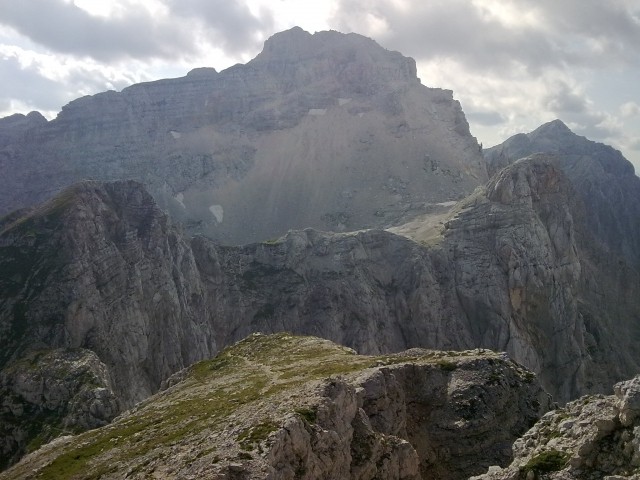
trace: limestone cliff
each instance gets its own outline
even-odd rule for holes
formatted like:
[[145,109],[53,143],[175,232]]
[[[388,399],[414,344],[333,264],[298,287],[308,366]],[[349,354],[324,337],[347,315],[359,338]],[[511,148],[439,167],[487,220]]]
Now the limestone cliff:
[[606,251],[607,261],[620,261],[640,271],[640,179],[635,174],[633,165],[618,151],[607,145],[591,141],[575,134],[560,119],[543,125],[531,133],[515,135],[502,144],[484,151],[489,170],[493,173],[508,164],[537,152],[553,154],[558,157],[558,165],[563,171],[580,197],[588,213],[584,219],[584,226],[593,241]]
[[543,386],[562,402],[589,392],[604,392],[613,383],[639,371],[640,345],[635,321],[640,315],[637,273],[624,265],[601,266],[605,253],[586,237],[584,205],[553,157],[542,155],[515,162],[447,213],[423,219],[420,226],[397,229],[402,235],[376,230],[347,233],[323,233],[312,230],[294,231],[277,240],[237,247],[221,246],[204,237],[188,238],[175,228],[136,182],[81,183],[34,210],[19,212],[0,220],[0,269],[7,274],[0,277],[0,332],[5,340],[0,347],[0,368],[7,371],[37,350],[77,348],[92,350],[106,367],[109,386],[121,406],[127,408],[153,394],[171,374],[254,332],[290,332],[320,336],[372,355],[416,347],[457,350],[481,347],[503,351],[538,374]]
[[225,350],[215,358],[194,365],[170,382],[171,386],[115,420],[111,425],[79,436],[61,438],[24,458],[18,465],[0,475],[2,479],[35,478],[124,478],[307,479],[463,479],[494,464],[506,465],[511,459],[509,444],[549,408],[549,397],[540,388],[532,374],[508,359],[489,351],[441,352],[414,350],[402,354],[373,357],[359,356],[345,348],[317,338],[280,334],[272,336],[255,335]]
[[34,451],[43,444],[66,433],[76,433],[106,425],[122,410],[111,386],[107,368],[92,351],[77,349],[61,349],[34,352],[0,373],[0,470],[17,461],[26,452]]
[[297,28],[270,37],[263,50],[253,61],[218,72],[212,69],[198,69],[181,78],[146,83],[74,100],[48,123],[37,113],[0,119],[0,214],[38,203],[71,184],[86,179],[106,181],[132,179],[142,182],[160,205],[193,232],[200,232],[225,243],[240,244],[277,237],[290,229],[311,227],[323,230],[338,231],[387,226],[424,211],[430,204],[461,198],[487,179],[484,162],[460,107],[450,91],[428,88],[419,83],[414,60],[382,48],[374,41],[355,34],[345,35],[334,31],[311,34]]
[[640,376],[615,385],[615,395],[605,396],[601,395],[584,397],[568,404],[562,408],[548,413],[530,430],[514,443],[514,460],[508,468],[491,467],[486,475],[476,476],[473,480],[503,480],[536,479],[575,480],[579,479],[636,480],[640,477]]

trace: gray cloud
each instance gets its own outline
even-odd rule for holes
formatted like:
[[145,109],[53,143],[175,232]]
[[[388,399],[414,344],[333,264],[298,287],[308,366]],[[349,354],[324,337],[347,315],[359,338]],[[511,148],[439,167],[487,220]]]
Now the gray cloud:
[[590,66],[596,63],[632,63],[637,61],[640,50],[640,22],[630,14],[630,7],[623,2],[601,2],[597,0],[558,0],[504,2],[518,7],[520,11],[534,11],[542,21],[535,23],[524,23],[516,26],[503,23],[467,0],[453,0],[412,3],[410,13],[401,5],[391,0],[341,0],[335,14],[335,20],[341,28],[356,31],[363,28],[372,16],[388,26],[388,31],[377,38],[385,44],[422,60],[444,57],[457,60],[470,69],[504,72],[519,64],[534,75],[546,67],[553,66],[561,68],[569,65]]
[[197,53],[199,39],[236,54],[256,45],[263,39],[258,33],[272,26],[273,20],[267,13],[256,18],[246,6],[235,1],[223,0],[164,0],[172,14],[168,16],[155,16],[140,6],[130,5],[125,15],[106,17],[93,16],[69,2],[62,0],[32,0],[26,1],[0,0],[0,24],[8,26],[37,43],[57,52],[83,57],[89,57],[104,62],[129,58],[141,60],[153,58],[173,59]]
[[59,109],[61,104],[66,103],[70,97],[67,86],[51,80],[41,75],[35,66],[22,67],[15,57],[0,59],[0,76],[3,80],[3,87],[0,91],[0,105],[6,105],[2,110],[7,110],[12,100],[18,100],[35,109],[50,110]]
[[588,102],[586,98],[573,90],[564,82],[556,82],[555,86],[546,97],[542,99],[543,104],[546,109],[560,116],[567,114],[580,114],[586,112],[588,107]]
[[507,120],[502,114],[496,111],[470,111],[465,114],[468,121],[482,125],[489,126],[493,126],[497,125],[502,124]]
[[266,33],[274,28],[274,20],[269,12],[265,11],[258,16],[253,15],[247,6],[235,0],[165,0],[173,15],[201,23],[209,37],[209,42],[222,48],[231,53],[240,53],[253,49],[261,43]]
[[628,118],[640,115],[640,105],[633,101],[629,101],[620,106],[620,111],[622,116]]
[[594,58],[601,61],[620,62],[634,62],[640,58],[640,20],[634,11],[631,2],[625,1],[604,2],[596,0],[527,0],[531,8],[535,9],[541,14],[545,23],[556,36],[564,36],[567,40],[563,42],[563,47],[569,51],[575,43],[576,39],[590,45],[586,47],[586,56],[583,60],[593,62]]
[[52,50],[73,55],[90,57],[102,61],[108,61],[124,58],[168,57],[177,55],[187,50],[194,49],[184,29],[172,22],[155,20],[147,11],[140,7],[131,7],[126,16],[107,18],[93,16],[71,3],[60,0],[32,0],[26,1],[0,0],[0,23],[13,28],[21,34]]

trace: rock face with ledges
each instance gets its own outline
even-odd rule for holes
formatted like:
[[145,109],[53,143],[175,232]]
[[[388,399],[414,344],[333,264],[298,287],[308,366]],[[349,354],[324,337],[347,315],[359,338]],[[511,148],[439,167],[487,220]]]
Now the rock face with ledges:
[[94,351],[108,370],[113,391],[125,409],[150,395],[173,373],[258,330],[266,333],[284,331],[320,336],[372,355],[415,347],[457,350],[481,347],[505,352],[538,374],[542,384],[561,403],[588,392],[600,392],[639,369],[640,345],[635,321],[640,315],[637,274],[628,265],[602,262],[607,252],[590,239],[584,221],[584,204],[552,156],[540,155],[514,162],[446,214],[423,220],[430,228],[404,231],[409,238],[385,231],[372,230],[349,233],[323,233],[312,230],[293,231],[277,240],[237,247],[222,246],[200,236],[190,239],[173,226],[140,185],[134,182],[99,183],[83,182],[38,208],[13,214],[0,222],[0,269],[8,274],[0,278],[0,328],[5,339],[0,355],[4,370],[39,348],[85,348]]
[[511,460],[509,444],[549,408],[549,396],[543,392],[532,374],[510,360],[488,351],[442,352],[415,350],[401,354],[372,357],[360,356],[345,348],[317,338],[281,335],[254,335],[223,351],[215,358],[194,365],[180,375],[180,380],[123,415],[107,427],[75,437],[61,439],[24,458],[21,463],[0,475],[3,479],[21,478],[26,473],[33,478],[114,478],[131,477],[246,479],[405,479],[464,479],[494,463],[505,465]]
[[166,215],[158,209],[150,195],[135,182],[123,182],[104,185],[86,181],[68,189],[51,201],[17,219],[8,218],[2,228],[0,247],[2,302],[1,332],[4,339],[0,353],[1,364],[6,365],[29,351],[45,348],[87,348],[93,350],[107,366],[117,394],[129,405],[146,397],[156,390],[161,380],[192,362],[211,355],[216,349],[215,339],[210,338],[204,306],[192,300],[202,295],[199,275],[188,243],[168,222]]
[[587,213],[584,219],[586,229],[598,246],[604,248],[609,258],[618,258],[637,270],[640,270],[640,179],[635,174],[633,165],[618,151],[607,145],[591,141],[575,134],[560,119],[543,125],[531,133],[515,135],[503,143],[484,151],[489,171],[493,174],[504,166],[517,160],[535,153],[548,153],[557,156],[559,165],[584,203]]
[[429,204],[461,198],[487,179],[481,154],[460,107],[450,91],[428,88],[420,84],[413,59],[385,50],[372,40],[355,34],[344,35],[333,31],[310,34],[296,27],[267,39],[264,49],[253,61],[218,72],[212,69],[197,69],[182,78],[133,85],[118,93],[111,91],[78,99],[65,106],[54,121],[36,122],[36,115],[10,117],[0,122],[0,214],[38,203],[71,184],[86,179],[107,181],[133,179],[142,182],[160,205],[194,232],[200,232],[225,243],[240,244],[277,237],[290,229],[311,227],[324,230],[339,231],[388,226],[425,211]]
[[13,463],[26,451],[33,451],[46,442],[65,433],[75,433],[102,426],[110,422],[122,409],[111,387],[108,370],[93,351],[79,349],[60,349],[34,352],[0,373],[0,438],[0,468],[4,468]]

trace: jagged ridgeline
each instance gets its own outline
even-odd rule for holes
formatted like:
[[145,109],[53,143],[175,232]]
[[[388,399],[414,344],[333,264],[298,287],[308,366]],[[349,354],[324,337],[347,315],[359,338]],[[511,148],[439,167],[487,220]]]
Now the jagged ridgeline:
[[280,237],[290,229],[311,227],[323,230],[342,231],[396,224],[436,204],[461,198],[488,179],[476,139],[471,136],[462,110],[450,91],[424,87],[417,78],[414,60],[384,49],[372,40],[356,34],[345,35],[334,31],[311,34],[296,28],[271,37],[255,60],[218,72],[208,68],[193,70],[186,77],[134,85],[118,93],[112,91],[77,99],[64,107],[56,119],[48,122],[39,114],[17,115],[0,120],[0,214],[39,203],[71,184],[84,179],[109,180],[133,179],[142,182],[161,207],[194,232],[204,233],[225,243],[240,244]]

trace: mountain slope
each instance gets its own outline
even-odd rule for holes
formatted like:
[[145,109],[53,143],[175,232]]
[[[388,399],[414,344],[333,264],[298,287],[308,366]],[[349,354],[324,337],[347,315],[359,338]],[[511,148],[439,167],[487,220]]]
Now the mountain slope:
[[162,208],[187,225],[191,232],[200,232],[225,243],[240,244],[277,237],[290,229],[310,227],[334,231],[387,226],[424,211],[428,204],[461,198],[487,179],[481,154],[460,107],[450,91],[428,88],[420,84],[413,59],[385,50],[372,40],[355,34],[344,35],[334,31],[311,34],[296,28],[277,34],[265,42],[264,50],[253,60],[218,73],[212,69],[198,69],[181,78],[134,85],[119,92],[106,92],[78,99],[65,106],[56,119],[47,123],[36,112],[26,117],[14,116],[0,121],[0,214],[38,203],[71,184],[86,178],[105,181],[134,179],[143,183]]
[[219,354],[216,358],[196,364],[170,382],[172,386],[144,402],[103,429],[60,439],[31,455],[0,476],[4,479],[31,478],[132,478],[242,478],[313,479],[318,478],[461,479],[483,471],[492,463],[506,464],[510,459],[509,444],[549,408],[549,397],[540,389],[530,372],[492,352],[471,351],[455,353],[416,350],[393,356],[364,357],[324,340],[282,334],[271,336],[254,335]]
[[[606,391],[612,383],[630,376],[640,368],[638,272],[623,264],[605,263],[606,252],[586,236],[584,205],[553,157],[540,155],[514,162],[447,213],[404,236],[376,230],[337,234],[310,230],[291,232],[277,240],[237,247],[219,245],[204,237],[188,238],[172,225],[141,186],[134,182],[99,183],[83,182],[35,210],[16,213],[0,221],[0,269],[12,273],[0,278],[0,330],[7,341],[2,344],[0,369],[5,373],[38,350],[85,349],[94,351],[107,372],[102,384],[116,397],[120,408],[128,408],[157,391],[163,381],[173,373],[257,331],[268,333],[283,331],[320,336],[369,354],[387,353],[413,347],[459,350],[480,347],[503,351],[538,374],[542,384],[561,403],[585,393]],[[30,420],[13,407],[3,411],[17,422]],[[45,408],[30,397],[23,400],[30,411]],[[8,386],[10,394],[19,398],[22,390]],[[22,449],[32,440],[24,438],[18,443]]]

